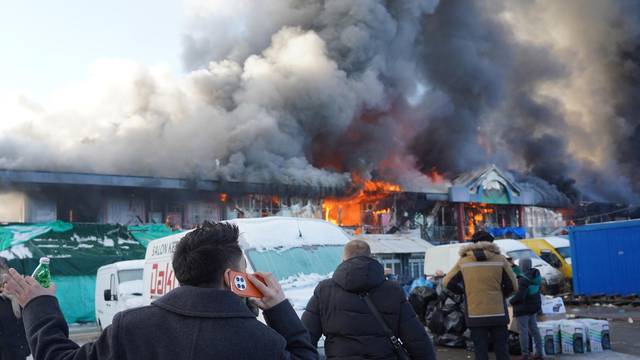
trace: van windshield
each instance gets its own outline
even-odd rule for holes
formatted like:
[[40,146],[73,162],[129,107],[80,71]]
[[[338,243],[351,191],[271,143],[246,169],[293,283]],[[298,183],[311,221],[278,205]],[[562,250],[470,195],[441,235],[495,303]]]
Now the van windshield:
[[516,250],[507,252],[507,255],[511,257],[515,260],[519,260],[525,258],[536,259],[541,260],[539,256],[529,249],[524,249],[520,250]]
[[325,246],[312,246],[298,247],[287,249],[273,249],[264,251],[253,249],[246,251],[246,255],[254,271],[259,272],[271,272],[280,281],[293,277],[315,274],[320,275],[327,275],[333,272],[341,261],[343,246],[339,245],[327,245]]
[[142,280],[143,278],[143,270],[141,269],[131,269],[129,270],[122,270],[118,271],[118,277],[119,283],[129,282],[131,281]]
[[560,247],[556,248],[556,250],[562,257],[566,259],[571,257],[571,253],[570,248],[569,246],[565,247]]

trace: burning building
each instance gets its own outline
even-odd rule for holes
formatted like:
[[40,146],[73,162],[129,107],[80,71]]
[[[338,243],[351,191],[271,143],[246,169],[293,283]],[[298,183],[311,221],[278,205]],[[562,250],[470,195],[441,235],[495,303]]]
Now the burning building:
[[425,191],[408,191],[390,182],[356,179],[349,188],[310,187],[300,186],[151,177],[6,170],[0,172],[0,198],[4,205],[0,215],[0,222],[43,222],[55,220],[74,222],[134,224],[167,222],[183,228],[190,228],[205,220],[216,221],[241,217],[285,216],[319,218],[332,222],[356,234],[371,234],[392,233],[414,229],[423,238],[434,242],[463,241],[478,229],[484,229],[506,236],[539,235],[564,225],[563,210],[569,205],[567,199],[554,188],[520,182],[493,165],[482,170],[462,175],[450,181],[442,180]]
[[341,226],[353,229],[354,233],[391,233],[409,229],[420,229],[422,238],[435,242],[462,241],[469,239],[475,231],[483,229],[503,237],[523,237],[544,235],[565,226],[565,220],[569,214],[570,200],[554,187],[538,179],[519,179],[509,172],[505,172],[493,165],[474,172],[463,174],[450,181],[441,178],[426,191],[409,191],[385,182],[366,182],[356,194],[345,198],[323,199],[323,212],[324,218]]
[[[92,66],[88,77],[57,90],[43,101],[23,94],[0,97],[0,163],[3,192],[0,219],[24,221],[55,219],[94,222],[174,222],[186,228],[206,219],[224,219],[239,216],[292,215],[324,218],[359,233],[390,232],[403,227],[420,228],[423,237],[436,241],[463,240],[478,228],[521,234],[536,234],[561,225],[565,207],[583,196],[598,202],[640,203],[639,121],[637,101],[640,85],[638,1],[559,2],[551,0],[521,3],[503,0],[397,1],[278,1],[245,3],[228,0],[213,6],[195,6],[184,40],[184,74],[123,59],[103,59]],[[513,169],[528,176],[513,175],[500,169]],[[468,172],[495,162],[499,166]],[[585,21],[593,32],[584,33]],[[535,31],[542,23],[547,31]]]
[[[564,225],[568,205],[585,197],[599,202],[640,203],[639,121],[637,101],[640,86],[639,1],[558,2],[551,0],[522,3],[502,0],[398,1],[277,1],[239,5],[238,1],[228,0],[215,6],[196,6],[183,42],[184,74],[125,60],[106,59],[95,63],[86,79],[73,83],[41,101],[22,94],[0,99],[0,167],[8,170],[0,172],[0,220],[29,222],[59,219],[77,222],[133,223],[165,222],[188,228],[204,220],[219,220],[242,216],[288,215],[324,218],[357,233],[387,233],[410,227],[431,241],[463,241],[480,228],[506,236],[538,235]],[[546,31],[532,31],[544,23]],[[583,32],[587,21],[592,32]]]

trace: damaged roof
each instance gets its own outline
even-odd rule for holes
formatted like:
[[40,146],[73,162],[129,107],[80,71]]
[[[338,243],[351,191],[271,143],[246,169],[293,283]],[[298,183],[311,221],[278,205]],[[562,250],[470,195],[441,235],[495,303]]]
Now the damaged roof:
[[533,176],[528,176],[498,168],[494,163],[492,165],[462,174],[453,180],[450,190],[450,200],[458,202],[487,202],[482,192],[503,190],[510,204],[529,205],[534,205],[552,207],[566,207],[570,205],[570,199],[553,185],[540,178]]

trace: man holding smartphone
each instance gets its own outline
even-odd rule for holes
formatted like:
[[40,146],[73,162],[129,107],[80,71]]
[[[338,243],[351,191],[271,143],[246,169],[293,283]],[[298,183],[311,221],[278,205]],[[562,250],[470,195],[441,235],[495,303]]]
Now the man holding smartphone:
[[310,342],[309,334],[302,324],[274,276],[268,273],[260,274],[264,282],[249,274],[248,279],[264,296],[250,300],[263,310],[267,326],[258,321],[242,298],[231,292],[223,278],[228,269],[240,272],[246,272],[246,262],[238,243],[239,232],[237,226],[226,223],[206,223],[189,233],[177,244],[173,259],[173,268],[180,286],[148,306],[117,313],[112,323],[96,341],[80,347],[68,338],[68,328],[55,297],[55,285],[45,289],[30,277],[24,277],[11,268],[7,277],[6,291],[16,296],[22,306],[27,337],[35,359],[59,360],[66,359],[155,359],[160,360],[197,359],[318,359],[317,352]]

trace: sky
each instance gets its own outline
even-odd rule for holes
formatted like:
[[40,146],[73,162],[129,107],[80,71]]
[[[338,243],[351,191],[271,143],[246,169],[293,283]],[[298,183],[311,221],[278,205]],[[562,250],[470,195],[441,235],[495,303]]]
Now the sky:
[[65,84],[86,78],[90,65],[99,59],[116,58],[130,59],[145,65],[166,65],[175,72],[181,72],[181,36],[184,13],[182,0],[120,0],[98,1],[74,0],[0,0],[0,91],[23,93],[35,99],[41,99]]

